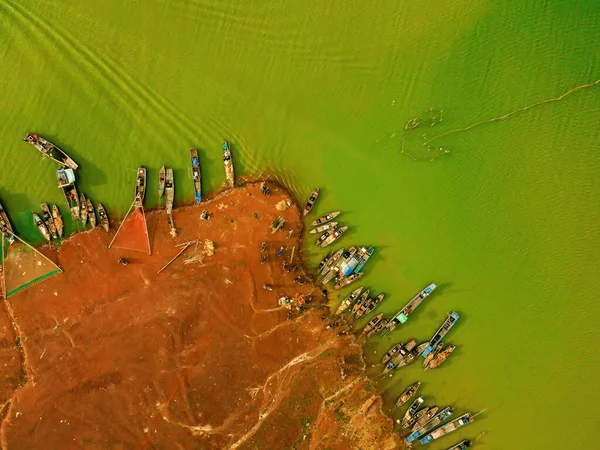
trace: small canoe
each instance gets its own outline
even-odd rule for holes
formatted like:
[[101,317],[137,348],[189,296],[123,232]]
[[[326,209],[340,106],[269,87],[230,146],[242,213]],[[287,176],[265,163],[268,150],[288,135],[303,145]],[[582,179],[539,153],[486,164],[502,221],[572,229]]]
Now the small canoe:
[[166,171],[166,180],[165,184],[166,198],[166,210],[167,214],[171,215],[174,202],[174,182],[173,169],[169,167]]
[[411,417],[413,417],[417,411],[421,408],[421,406],[424,402],[424,401],[423,397],[417,397],[419,398],[415,399],[404,415],[401,421],[402,428],[406,426],[405,425]]
[[418,390],[421,384],[421,382],[416,382],[410,386],[402,393],[400,395],[397,399],[395,403],[395,408],[397,408],[403,405],[404,404],[414,396]]
[[372,330],[367,333],[367,337],[370,337],[380,332],[387,324],[391,319],[389,318],[383,318]]
[[91,201],[88,197],[87,202],[88,219],[92,228],[95,228],[96,224],[96,216],[92,201]]
[[57,232],[58,236],[58,237],[62,238],[64,231],[64,224],[60,211],[55,203],[52,207],[52,215]]
[[340,213],[340,211],[336,211],[325,215],[315,220],[311,223],[311,226],[315,227],[321,225],[330,221],[337,217]]
[[350,293],[341,303],[334,314],[338,315],[345,311],[358,297],[364,288],[361,286]]
[[231,154],[230,147],[228,141],[223,141],[222,147],[224,167],[225,167],[226,178],[229,183],[231,187],[234,187],[235,180],[234,175],[234,171]]
[[110,231],[109,230],[110,224],[106,211],[104,207],[101,203],[97,203],[97,209],[99,220],[100,226],[103,227],[106,232]]
[[370,291],[368,288],[366,291],[362,293],[358,300],[353,307],[351,313],[352,314],[356,313],[362,306],[366,301],[368,301]]
[[23,141],[27,142],[36,148],[40,153],[62,166],[66,166],[75,170],[79,167],[64,151],[45,139],[35,134],[27,133]]
[[463,450],[470,447],[471,446],[471,442],[468,440],[466,439],[462,441],[449,448],[448,450]]
[[73,221],[78,221],[80,218],[80,213],[79,196],[75,184],[75,177],[73,169],[61,167],[57,170],[56,175],[58,182],[58,186],[62,191]]
[[429,363],[425,369],[434,369],[440,366],[450,355],[455,349],[455,345],[450,345],[438,352],[434,358]]
[[365,272],[359,272],[361,273],[350,275],[352,276],[340,278],[334,287],[337,290],[346,286],[347,286],[363,276]]
[[38,229],[44,238],[47,242],[50,242],[51,238],[50,232],[43,221],[37,213],[33,213],[33,220],[34,224]]
[[14,233],[9,219],[1,203],[0,205],[0,231],[11,244],[14,240]]
[[137,171],[136,181],[134,202],[134,206],[138,207],[142,206],[145,198],[147,176],[147,172],[146,167],[140,166]]
[[311,234],[321,233],[329,230],[335,228],[338,224],[338,222],[329,222],[329,223],[319,226],[309,231],[310,235]]
[[319,195],[320,188],[319,190],[318,186],[311,194],[308,200],[303,212],[303,216],[306,216],[311,210]]
[[42,213],[43,220],[53,239],[57,239],[58,235],[51,212],[49,207],[46,203],[42,203],[40,206]]
[[371,319],[363,329],[361,333],[363,335],[365,335],[375,327],[381,321],[383,317],[383,313],[381,313]]
[[338,229],[337,229],[330,235],[320,244],[323,248],[331,244],[337,240],[348,230],[348,226],[345,226]]
[[201,189],[201,171],[198,153],[198,151],[195,147],[190,149],[191,166],[191,170],[194,190],[195,196],[195,203],[200,204],[202,200]]
[[334,233],[335,233],[335,229],[325,231],[316,241],[315,244],[316,246],[320,246],[326,239]]
[[166,170],[164,164],[159,171],[158,193],[158,195],[160,199],[163,195],[165,190],[166,176]]
[[84,194],[82,193],[81,192],[80,199],[80,216],[83,227],[85,227],[87,223],[88,217],[87,204],[87,200]]

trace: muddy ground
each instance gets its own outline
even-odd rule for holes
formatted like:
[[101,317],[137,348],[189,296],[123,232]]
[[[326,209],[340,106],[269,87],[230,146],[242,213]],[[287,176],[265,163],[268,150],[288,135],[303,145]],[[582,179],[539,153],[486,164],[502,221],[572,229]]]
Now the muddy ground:
[[[112,236],[99,229],[77,235],[64,242],[58,253],[48,253],[65,271],[10,298],[0,319],[0,440],[2,448],[121,449],[269,449],[292,448],[319,449],[393,449],[399,445],[390,420],[381,413],[379,396],[365,412],[359,411],[376,392],[364,375],[362,351],[351,335],[338,336],[339,329],[327,329],[319,305],[325,301],[321,291],[310,284],[300,286],[293,281],[303,270],[288,273],[281,264],[298,242],[302,225],[296,204],[279,213],[274,204],[290,198],[287,193],[273,184],[271,197],[261,195],[258,183],[224,192],[198,206],[175,210],[178,238],[171,238],[166,215],[158,210],[147,215],[153,255],[107,248]],[[287,320],[287,309],[278,306],[278,297],[310,294],[314,298],[307,314],[293,309],[293,320]],[[156,274],[179,250],[174,244],[200,239],[202,244],[190,247],[161,274]],[[288,219],[285,230],[272,235],[269,226],[278,214]],[[205,238],[214,242],[215,250],[213,257],[202,253]],[[261,243],[266,241],[267,263],[261,264]],[[199,220],[202,208],[212,213],[210,221]],[[274,285],[274,291],[263,290],[262,284]],[[130,262],[126,267],[117,262],[120,257]],[[275,254],[283,245],[284,256]]]

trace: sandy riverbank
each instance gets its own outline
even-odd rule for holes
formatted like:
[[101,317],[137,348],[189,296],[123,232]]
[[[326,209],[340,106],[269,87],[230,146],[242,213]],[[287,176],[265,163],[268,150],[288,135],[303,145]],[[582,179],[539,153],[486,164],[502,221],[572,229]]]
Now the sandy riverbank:
[[[170,235],[166,214],[157,210],[147,215],[153,255],[106,248],[112,236],[99,229],[72,237],[62,245],[57,255],[64,272],[9,299],[9,313],[2,314],[0,344],[2,421],[0,435],[3,448],[312,448],[397,448],[390,419],[381,414],[379,397],[365,414],[358,411],[375,392],[364,374],[361,349],[351,336],[339,336],[320,319],[324,310],[317,308],[303,314],[293,309],[293,320],[286,320],[288,310],[277,305],[278,297],[300,294],[313,295],[313,308],[325,300],[319,289],[309,284],[299,286],[292,280],[302,273],[284,271],[281,262],[299,242],[302,224],[296,204],[281,213],[274,208],[277,201],[290,199],[286,192],[273,184],[271,197],[261,196],[258,182],[218,194],[200,207],[186,207],[174,211],[179,235],[175,241]],[[201,253],[202,247],[189,249],[161,275],[156,272],[180,250],[173,243],[197,239],[214,241],[215,256],[203,256],[203,260],[184,264],[184,260]],[[272,235],[269,226],[278,214],[287,218],[286,230]],[[268,261],[261,265],[261,244],[267,242]],[[18,329],[22,351],[16,346],[11,314]],[[212,213],[210,221],[199,220],[202,208]],[[127,267],[116,262],[122,256],[131,262]],[[273,291],[262,290],[263,283],[275,286]],[[282,245],[285,249],[282,258],[275,255]]]

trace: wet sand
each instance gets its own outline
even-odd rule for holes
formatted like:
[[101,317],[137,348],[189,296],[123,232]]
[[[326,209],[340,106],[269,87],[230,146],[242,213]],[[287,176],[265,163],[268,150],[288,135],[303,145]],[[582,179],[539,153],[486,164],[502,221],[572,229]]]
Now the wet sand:
[[[283,258],[288,258],[294,245],[298,250],[302,224],[296,204],[281,212],[274,207],[279,201],[291,199],[284,190],[271,184],[272,196],[261,196],[258,182],[221,193],[198,207],[184,207],[174,212],[179,235],[175,240],[169,234],[167,216],[161,210],[147,214],[153,255],[106,248],[113,234],[97,229],[71,237],[53,257],[65,271],[10,298],[0,322],[1,418],[0,439],[3,448],[27,449],[38,448],[330,448],[397,449],[398,441],[392,432],[392,421],[381,413],[379,396],[366,413],[358,411],[375,393],[371,382],[365,378],[361,347],[355,344],[354,336],[338,336],[338,330],[328,330],[319,305],[326,301],[319,289],[309,284],[300,286],[292,281],[303,272],[298,259],[298,271],[289,273],[282,268]],[[306,314],[293,310],[293,320],[287,320],[288,309],[277,306],[279,296],[313,295],[313,303]],[[192,246],[162,273],[156,274],[180,249],[175,244],[200,238],[199,248]],[[272,235],[269,225],[278,214],[287,218],[286,230]],[[204,239],[214,241],[214,256],[202,255]],[[261,264],[261,244],[266,241],[267,263]],[[210,221],[199,220],[203,208],[212,213]],[[263,283],[275,286],[273,292],[262,289]],[[130,261],[126,267],[118,263],[119,257]],[[185,265],[184,261],[195,256],[200,259]],[[275,254],[283,245],[284,256]],[[14,344],[18,333],[21,347]]]

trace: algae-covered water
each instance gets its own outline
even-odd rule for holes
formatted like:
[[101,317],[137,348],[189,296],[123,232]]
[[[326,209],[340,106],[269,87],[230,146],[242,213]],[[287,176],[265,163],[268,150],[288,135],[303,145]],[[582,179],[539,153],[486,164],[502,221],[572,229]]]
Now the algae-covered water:
[[[123,215],[131,202],[136,166],[146,164],[152,181],[163,163],[176,167],[177,202],[191,201],[193,193],[187,170],[190,145],[200,148],[204,191],[215,190],[224,182],[219,142],[230,139],[238,175],[275,175],[304,199],[317,184],[323,190],[314,215],[339,208],[351,230],[341,242],[376,245],[378,251],[366,268],[366,284],[389,295],[379,310],[391,314],[431,281],[441,286],[400,330],[368,343],[367,353],[377,357],[396,341],[428,339],[451,309],[462,315],[448,338],[458,349],[440,370],[425,372],[413,365],[380,382],[389,405],[398,393],[417,379],[423,381],[421,391],[429,405],[454,405],[458,412],[485,410],[472,425],[429,446],[433,450],[449,447],[462,438],[476,438],[476,449],[536,449],[595,448],[594,431],[600,423],[599,354],[596,350],[598,313],[600,221],[600,86],[581,89],[561,100],[433,142],[450,152],[426,151],[421,139],[490,119],[600,79],[600,3],[587,1],[515,2],[458,0],[450,2],[266,1],[138,0],[68,1],[0,0],[0,196],[18,233],[32,241],[40,241],[29,216],[41,201],[63,204],[54,177],[54,166],[20,140],[27,131],[36,131],[65,149],[80,165],[77,186],[95,201],[103,201],[111,216]],[[431,108],[443,111],[443,122],[419,128],[405,141],[406,156],[399,152],[405,122]],[[314,263],[323,255],[309,243],[304,251]],[[149,188],[148,203],[157,205],[156,191]]]

